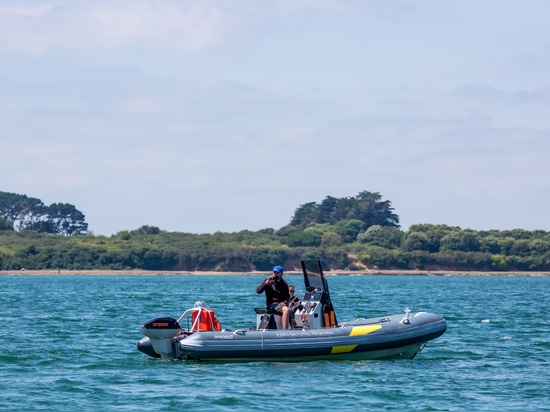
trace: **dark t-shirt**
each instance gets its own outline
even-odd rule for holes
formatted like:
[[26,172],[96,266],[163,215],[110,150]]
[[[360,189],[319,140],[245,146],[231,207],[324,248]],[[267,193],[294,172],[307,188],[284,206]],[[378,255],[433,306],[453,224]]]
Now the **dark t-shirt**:
[[288,302],[290,297],[288,289],[288,285],[286,281],[282,278],[278,278],[273,284],[266,284],[267,277],[258,287],[257,290],[258,295],[265,291],[266,301],[266,307],[270,307],[273,303]]

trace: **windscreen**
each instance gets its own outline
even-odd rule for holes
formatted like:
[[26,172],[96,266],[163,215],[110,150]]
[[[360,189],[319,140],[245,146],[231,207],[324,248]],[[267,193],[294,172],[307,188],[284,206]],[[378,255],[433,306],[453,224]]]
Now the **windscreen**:
[[320,262],[317,260],[310,260],[306,261],[302,261],[302,266],[304,275],[304,279],[306,290],[312,291],[314,290],[318,290],[325,291],[328,295],[328,285],[322,274],[322,270]]

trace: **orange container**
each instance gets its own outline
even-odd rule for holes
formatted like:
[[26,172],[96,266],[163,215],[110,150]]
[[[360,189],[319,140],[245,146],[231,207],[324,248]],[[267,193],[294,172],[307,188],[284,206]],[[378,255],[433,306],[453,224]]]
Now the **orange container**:
[[[192,316],[193,327],[192,332],[201,331],[221,331],[221,325],[216,316],[214,310],[202,309],[199,311],[193,311]],[[200,312],[199,321],[195,323],[197,317]]]

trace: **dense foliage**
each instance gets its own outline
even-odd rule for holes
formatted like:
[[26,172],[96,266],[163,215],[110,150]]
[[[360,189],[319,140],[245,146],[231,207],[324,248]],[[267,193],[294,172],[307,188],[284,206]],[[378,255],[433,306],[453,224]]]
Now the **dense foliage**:
[[[153,226],[143,226],[136,230],[120,232],[110,237],[96,236],[90,233],[82,233],[83,214],[80,229],[69,234],[66,230],[41,232],[29,221],[47,222],[47,218],[35,219],[21,213],[16,215],[21,227],[21,216],[26,216],[21,230],[14,230],[13,220],[6,217],[4,205],[0,203],[3,213],[0,219],[0,270],[38,269],[65,269],[69,270],[112,269],[124,270],[133,269],[195,271],[268,271],[275,265],[283,265],[287,270],[299,268],[301,259],[322,259],[331,270],[393,269],[408,270],[550,271],[550,232],[535,230],[477,231],[444,225],[417,224],[404,231],[399,229],[397,216],[393,214],[390,202],[382,202],[378,193],[362,192],[358,197],[350,199],[328,198],[319,205],[309,203],[298,208],[290,224],[278,230],[243,231],[232,233],[197,234],[163,231]],[[371,210],[372,216],[362,215],[356,210]]]
[[393,209],[390,201],[382,201],[382,196],[378,193],[373,193],[364,191],[352,198],[335,198],[328,195],[320,204],[313,202],[304,204],[297,208],[291,221],[290,225],[304,230],[309,224],[336,224],[342,221],[353,220],[362,222],[362,226],[365,228],[375,225],[399,227],[399,217],[393,213]]

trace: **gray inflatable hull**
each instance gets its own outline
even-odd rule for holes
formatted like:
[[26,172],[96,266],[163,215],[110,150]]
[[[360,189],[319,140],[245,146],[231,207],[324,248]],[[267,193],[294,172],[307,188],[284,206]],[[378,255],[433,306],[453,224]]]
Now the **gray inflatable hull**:
[[[311,329],[267,330],[233,330],[199,332],[174,337],[171,341],[172,359],[211,361],[295,361],[324,359],[328,360],[347,359],[355,360],[376,359],[392,359],[397,358],[412,359],[423,347],[427,342],[440,336],[446,331],[447,325],[444,318],[433,313],[420,312],[407,315],[396,315],[383,318],[361,319],[341,324],[335,327]],[[149,338],[145,337],[138,342],[138,349],[150,356],[157,357]]]

